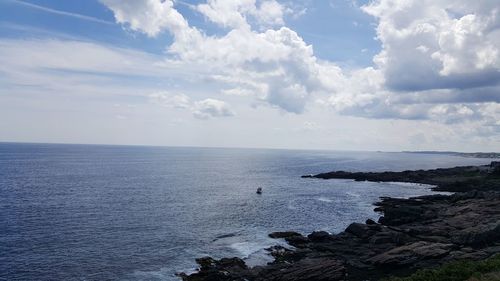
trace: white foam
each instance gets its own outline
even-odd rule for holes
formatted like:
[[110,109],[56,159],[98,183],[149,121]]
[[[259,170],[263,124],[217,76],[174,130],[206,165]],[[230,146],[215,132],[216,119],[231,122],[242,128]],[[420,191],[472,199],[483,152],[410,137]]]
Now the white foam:
[[231,240],[238,239],[239,241],[229,244],[228,246],[239,254],[237,255],[244,260],[248,266],[252,267],[260,265],[265,265],[268,263],[273,261],[274,259],[266,249],[272,246],[279,245],[288,248],[292,248],[282,239],[272,239],[268,237],[267,233],[261,233],[257,235],[248,237],[244,237],[238,236]]
[[237,251],[240,255],[244,257],[248,257],[252,254],[258,251],[263,248],[263,245],[256,242],[238,242],[230,245],[229,247]]
[[258,251],[254,253],[253,253],[246,258],[244,259],[247,266],[252,267],[264,265],[266,265],[266,264],[274,261],[274,257],[271,256],[268,251],[262,249]]
[[437,186],[433,185],[427,184],[418,183],[406,182],[386,182],[387,184],[394,185],[409,187],[417,187],[421,188],[421,187],[430,189]]
[[346,192],[346,194],[353,197],[358,197],[356,198],[360,197],[360,194],[351,192]]

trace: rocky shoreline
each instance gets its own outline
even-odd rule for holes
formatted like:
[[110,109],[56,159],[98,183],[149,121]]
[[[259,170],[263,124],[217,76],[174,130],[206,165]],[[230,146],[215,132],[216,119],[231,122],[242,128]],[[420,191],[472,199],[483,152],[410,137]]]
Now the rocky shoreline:
[[376,210],[384,215],[377,222],[369,220],[364,223],[352,223],[342,233],[332,234],[321,231],[312,233],[306,236],[292,231],[271,233],[269,237],[285,239],[294,249],[276,246],[269,249],[275,260],[267,265],[250,268],[240,258],[225,258],[218,260],[207,257],[196,259],[201,268],[192,275],[178,274],[185,281],[232,280],[287,280],[291,281],[308,280],[376,280],[390,276],[405,276],[419,269],[434,267],[454,260],[481,260],[500,253],[500,163],[493,162],[487,166],[472,166],[430,170],[372,173],[352,173],[340,171],[307,176],[303,178],[367,180],[372,181],[394,181],[433,184],[436,190],[458,192],[452,195],[431,195],[406,199],[382,198],[380,202],[375,203]]

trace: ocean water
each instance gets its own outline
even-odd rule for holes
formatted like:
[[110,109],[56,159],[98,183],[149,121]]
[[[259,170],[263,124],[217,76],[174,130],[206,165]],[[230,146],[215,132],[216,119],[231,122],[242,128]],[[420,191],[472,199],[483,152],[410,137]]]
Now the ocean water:
[[[358,171],[375,171],[446,167],[489,163],[489,159],[476,159],[451,156],[396,153],[202,148],[35,144],[0,143],[0,280],[178,280],[173,273],[181,271],[191,271],[196,268],[195,258],[207,255],[218,257],[239,256],[252,265],[265,263],[270,260],[263,248],[284,242],[267,238],[268,233],[274,231],[295,230],[306,234],[315,230],[324,230],[335,233],[343,230],[351,222],[362,222],[369,218],[378,218],[371,205],[381,196],[407,197],[432,193],[427,186],[408,184],[357,182],[346,180],[301,179],[301,175],[337,170]],[[256,187],[263,187],[263,195],[256,195]]]

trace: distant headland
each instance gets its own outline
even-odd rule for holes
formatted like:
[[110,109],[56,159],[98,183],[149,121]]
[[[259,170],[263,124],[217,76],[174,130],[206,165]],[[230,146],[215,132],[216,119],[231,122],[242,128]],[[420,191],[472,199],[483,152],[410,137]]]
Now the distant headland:
[[405,153],[427,154],[434,154],[451,155],[464,157],[477,158],[500,158],[500,153],[496,152],[464,152],[444,151],[401,151]]

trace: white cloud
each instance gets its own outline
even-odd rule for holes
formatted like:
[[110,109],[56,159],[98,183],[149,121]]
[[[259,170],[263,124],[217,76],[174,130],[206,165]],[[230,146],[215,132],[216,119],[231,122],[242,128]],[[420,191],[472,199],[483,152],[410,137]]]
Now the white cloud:
[[374,57],[375,67],[348,72],[344,70],[342,79],[337,79],[337,89],[330,97],[322,102],[329,105],[342,114],[372,118],[420,120],[430,120],[437,123],[450,124],[466,124],[471,131],[498,134],[497,128],[491,120],[499,116],[493,109],[500,101],[500,57],[498,52],[500,44],[500,15],[497,1],[455,1],[377,0],[363,7],[364,11],[378,18],[377,33],[382,45],[382,51]]
[[[275,1],[260,1],[252,0],[238,1],[210,0],[194,7],[208,20],[226,29],[226,34],[208,36],[201,31],[189,25],[186,19],[175,10],[172,1],[149,0],[143,2],[103,0],[114,11],[117,22],[124,24],[135,30],[154,36],[167,29],[173,36],[173,42],[168,48],[168,56],[164,63],[184,67],[188,65],[198,69],[210,69],[212,73],[204,77],[221,85],[220,92],[240,96],[252,96],[257,100],[291,113],[303,113],[309,101],[318,98],[342,114],[374,118],[429,120],[445,123],[454,123],[462,121],[485,122],[493,112],[481,113],[485,106],[484,102],[495,103],[499,101],[500,65],[499,53],[500,39],[500,16],[496,1],[488,0],[477,1],[473,4],[465,0],[456,1],[378,0],[362,7],[364,11],[378,19],[377,35],[382,45],[382,51],[374,57],[375,66],[363,69],[345,70],[330,62],[317,60],[312,48],[296,32],[284,25],[284,14],[289,13],[285,6]],[[215,102],[206,102],[216,109]],[[194,102],[202,109],[202,103]]]
[[[178,142],[182,144],[197,138],[196,134],[204,130],[212,135],[213,126],[220,126],[218,133],[228,131],[225,125],[231,123],[234,128],[255,126],[251,134],[262,132],[262,122],[269,122],[267,128],[276,127],[304,130],[315,136],[324,136],[323,144],[329,144],[337,131],[354,130],[354,134],[340,134],[350,148],[369,143],[374,149],[378,144],[363,140],[380,135],[379,126],[384,128],[386,144],[402,143],[408,126],[418,128],[414,133],[425,133],[428,142],[443,143],[451,138],[458,148],[465,140],[480,137],[476,145],[487,140],[491,148],[497,143],[500,132],[500,99],[498,81],[498,9],[495,1],[399,1],[375,1],[364,9],[378,19],[378,37],[382,45],[382,52],[375,57],[376,66],[360,69],[343,69],[334,63],[317,59],[311,45],[285,24],[285,18],[292,13],[286,5],[273,1],[209,1],[203,6],[193,6],[193,12],[205,10],[202,14],[210,21],[222,28],[212,36],[191,25],[175,8],[175,1],[134,1],[102,0],[114,13],[117,22],[129,29],[154,37],[168,32],[173,38],[164,55],[153,55],[142,52],[75,40],[0,39],[0,79],[3,101],[15,99],[25,104],[30,97],[37,103],[46,102],[48,108],[66,109],[61,101],[74,101],[72,112],[80,111],[80,101],[92,100],[100,115],[91,116],[99,126],[107,102],[125,99],[124,104],[131,102],[140,105],[134,108],[114,107],[108,115],[113,119],[127,117],[124,131],[129,132],[128,125],[136,122],[139,133],[146,124],[156,122],[153,131],[180,116],[184,123],[181,127],[191,133]],[[238,109],[238,118],[228,118],[222,126],[215,122],[190,122],[189,115],[203,119],[236,115],[233,106]],[[164,107],[142,104],[145,98]],[[3,102],[4,115],[8,116],[9,103]],[[237,102],[260,105],[258,109]],[[220,98],[206,93],[221,93]],[[335,113],[366,118],[339,116]],[[328,109],[333,109],[334,113],[327,117]],[[284,111],[298,114],[280,114]],[[25,110],[36,116],[35,111]],[[87,121],[88,114],[81,119]]]
[[[494,69],[498,70],[500,67],[500,60],[498,46],[500,39],[493,37],[489,30],[493,25],[498,24],[494,19],[499,16],[498,10],[491,14],[483,15],[468,14],[460,18],[445,22],[440,32],[438,41],[440,48],[430,56],[442,62],[441,75],[446,76],[454,74],[474,72],[485,70]],[[500,35],[497,32],[496,36]]]
[[193,114],[196,118],[202,119],[206,119],[214,117],[225,117],[234,116],[235,114],[227,103],[223,101],[209,98],[210,99],[205,99],[194,103]]
[[227,28],[240,29],[251,29],[250,25],[248,21],[249,16],[253,18],[259,26],[263,27],[270,26],[279,26],[284,24],[283,16],[286,8],[274,0],[267,0],[259,1],[259,3],[255,0],[231,1],[233,0],[208,0],[206,4],[199,4],[196,9],[211,21]]
[[248,89],[240,88],[230,88],[232,89],[228,89],[222,90],[222,93],[227,95],[242,96],[251,96],[255,93],[254,92]]
[[188,23],[184,18],[177,10],[173,8],[174,3],[170,0],[166,0],[162,1],[158,0],[146,0],[142,1],[132,0],[102,0],[100,1],[113,11],[117,23],[126,24],[131,29],[135,31],[140,31],[145,33],[152,38],[156,36],[165,29],[170,30],[174,35],[179,35],[188,28]]
[[[262,32],[253,30],[246,17],[251,16],[261,24],[282,25],[283,6],[275,1],[259,1],[249,0],[236,2],[232,1],[212,0],[197,6],[197,10],[201,11],[208,19],[230,29],[224,36],[207,36],[198,30],[188,25],[186,20],[176,12],[170,12],[176,15],[173,20],[179,23],[160,24],[156,19],[137,20],[137,13],[158,15],[158,12],[147,12],[140,9],[154,9],[165,10],[151,1],[139,8],[130,8],[128,2],[116,2],[110,3],[106,0],[105,4],[113,4],[110,8],[115,12],[118,22],[135,26],[137,30],[154,35],[164,28],[174,35],[174,41],[167,49],[171,56],[167,61],[173,64],[197,65],[201,69],[212,69],[214,79],[224,77],[233,81],[253,81],[240,83],[236,82],[228,85],[236,92],[245,93],[252,92],[258,100],[263,100],[288,112],[299,113],[303,112],[308,101],[313,93],[330,91],[341,71],[334,65],[319,62],[313,54],[312,46],[306,44],[296,32],[286,27],[275,29],[268,29]],[[172,5],[166,5],[167,1],[160,5],[173,9]]]
[[274,0],[269,0],[265,1],[262,1],[257,11],[254,13],[259,23],[266,25],[272,25],[270,26],[279,25],[283,25],[284,23],[283,17],[285,12],[285,8],[281,4]]
[[167,92],[163,91],[164,92],[160,92],[154,93],[149,95],[150,100],[153,102],[166,107],[181,109],[187,109],[191,108],[191,100],[187,95],[183,94],[181,94],[173,95]]
[[[313,95],[329,94],[328,103],[340,113],[374,118],[430,119],[443,120],[430,112],[436,112],[436,97],[444,97],[441,103],[465,101],[467,89],[491,85],[498,77],[498,65],[497,42],[498,10],[487,1],[480,5],[468,5],[464,2],[454,6],[448,1],[409,1],[379,0],[362,7],[364,11],[376,17],[379,21],[377,28],[378,38],[382,43],[383,50],[375,57],[376,67],[356,70],[348,72],[331,63],[317,60],[311,47],[296,32],[285,26],[255,32],[249,19],[253,18],[258,24],[257,28],[267,25],[282,25],[285,7],[277,2],[248,0],[240,1],[210,0],[196,7],[207,19],[230,30],[223,36],[207,36],[189,24],[173,7],[172,3],[149,0],[142,8],[155,10],[154,15],[166,10],[175,15],[167,24],[154,18],[135,21],[138,9],[129,9],[115,6],[111,8],[116,14],[118,22],[127,23],[148,34],[156,34],[162,29],[168,29],[174,36],[174,43],[167,48],[171,56],[167,61],[178,65],[187,64],[212,69],[212,79],[226,85],[221,92],[245,96],[252,95],[258,100],[263,101],[289,112],[302,113]],[[485,88],[483,96],[477,94],[477,100],[493,98]],[[123,9],[130,12],[128,17],[123,16]],[[451,89],[446,92],[432,89]],[[267,19],[278,19],[273,23]],[[476,101],[469,97],[468,102]],[[449,111],[456,107],[448,106]]]
[[234,116],[235,114],[230,105],[224,101],[211,98],[209,98],[197,101],[192,101],[189,97],[184,94],[174,94],[164,91],[162,92],[157,92],[149,95],[150,101],[165,107],[190,111],[195,118],[202,119],[206,119],[218,117],[227,117]]
[[143,52],[107,46],[94,43],[70,40],[50,39],[41,40],[35,39],[0,39],[0,46],[0,82],[4,91],[22,97],[44,93],[45,96],[65,95],[69,97],[86,96],[89,100],[100,96],[101,99],[106,96],[118,95],[122,97],[133,95],[137,87],[142,87],[143,91],[155,87],[147,84],[142,84],[131,86],[132,81],[140,81],[136,78],[148,77],[152,80],[159,79],[179,79],[185,76],[181,69],[155,65],[160,58]]
[[197,10],[207,17],[211,21],[215,23],[219,24],[224,27],[233,28],[249,28],[249,26],[245,18],[244,19],[244,14],[249,12],[251,10],[255,10],[255,0],[237,1],[210,0],[205,4],[200,4],[197,6]]
[[[0,67],[5,69],[6,74],[17,69],[25,71],[27,69],[40,71],[45,70],[58,70],[81,71],[122,74],[125,75],[160,75],[164,70],[160,71],[160,67],[156,67],[154,63],[161,58],[143,52],[120,48],[105,46],[97,43],[69,40],[50,39],[44,40],[31,39],[33,40],[3,39],[0,42]],[[79,55],[74,55],[76,51]]]
[[377,0],[363,7],[364,11],[378,19],[377,34],[383,48],[382,52],[375,57],[375,61],[385,76],[387,86],[391,89],[398,91],[414,91],[443,88],[473,88],[500,83],[500,58],[499,54],[500,38],[500,9],[496,0],[483,0],[471,2],[466,0],[453,1],[445,0],[434,1],[430,0],[419,1],[415,0],[402,1],[388,0]]

